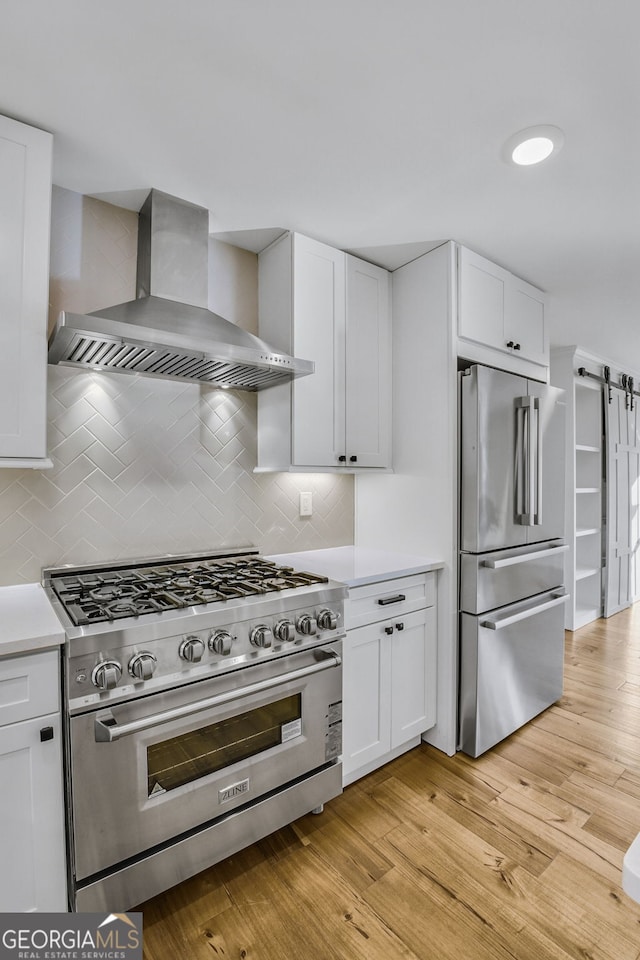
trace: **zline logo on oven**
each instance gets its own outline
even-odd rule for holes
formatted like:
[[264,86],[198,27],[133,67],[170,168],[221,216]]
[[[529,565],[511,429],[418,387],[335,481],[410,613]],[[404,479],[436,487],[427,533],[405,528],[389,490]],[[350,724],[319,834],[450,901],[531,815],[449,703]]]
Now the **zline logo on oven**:
[[248,778],[218,791],[219,804],[221,804],[231,800],[240,795],[249,791],[250,779]]

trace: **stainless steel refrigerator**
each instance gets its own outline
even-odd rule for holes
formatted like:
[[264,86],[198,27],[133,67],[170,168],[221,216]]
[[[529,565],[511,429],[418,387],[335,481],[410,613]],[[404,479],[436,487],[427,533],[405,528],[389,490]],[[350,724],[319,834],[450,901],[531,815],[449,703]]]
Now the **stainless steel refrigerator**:
[[461,374],[460,471],[460,653],[459,738],[461,750],[475,758],[555,702],[562,695],[564,647],[564,558],[567,548],[562,539],[564,531],[565,473],[564,390],[476,364]]

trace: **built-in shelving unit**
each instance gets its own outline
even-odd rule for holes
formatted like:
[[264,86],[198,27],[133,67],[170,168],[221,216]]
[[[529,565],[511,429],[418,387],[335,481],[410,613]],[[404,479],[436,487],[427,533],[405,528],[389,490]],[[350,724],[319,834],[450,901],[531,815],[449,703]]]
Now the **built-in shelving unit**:
[[597,373],[601,370],[595,358],[581,352],[575,346],[551,350],[551,382],[566,391],[566,448],[567,452],[566,483],[565,537],[569,546],[565,570],[567,589],[571,595],[571,602],[566,605],[566,629],[575,630],[602,615],[603,454],[602,388],[599,383],[579,376],[578,369],[583,366]]

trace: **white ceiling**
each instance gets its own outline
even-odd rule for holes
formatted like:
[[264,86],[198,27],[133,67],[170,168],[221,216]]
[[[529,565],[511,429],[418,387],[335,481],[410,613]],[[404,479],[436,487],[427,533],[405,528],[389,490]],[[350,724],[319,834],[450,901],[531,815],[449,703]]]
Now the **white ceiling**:
[[[394,266],[423,248],[419,245],[453,237],[553,294],[558,326],[554,340],[580,340],[640,369],[640,327],[636,319],[640,294],[640,179],[635,171],[640,157],[640,4],[632,0],[306,0],[3,0],[0,33],[0,111],[54,132],[54,182],[64,187],[137,209],[151,186],[208,207],[213,233],[252,231],[238,238],[251,246],[257,231],[288,227]],[[551,123],[565,130],[565,148],[540,167],[515,168],[501,159],[503,142],[520,128]]]

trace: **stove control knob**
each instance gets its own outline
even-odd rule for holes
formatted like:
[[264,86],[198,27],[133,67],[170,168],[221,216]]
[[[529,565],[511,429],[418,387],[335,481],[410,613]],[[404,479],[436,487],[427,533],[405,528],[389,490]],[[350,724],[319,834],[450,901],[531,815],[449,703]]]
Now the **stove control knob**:
[[259,624],[250,631],[250,643],[256,646],[266,648],[271,647],[272,643],[273,635],[271,628],[265,624]]
[[116,661],[110,660],[103,660],[96,665],[93,670],[91,676],[92,683],[99,689],[104,691],[112,689],[116,687],[122,674],[122,669],[121,664]]
[[198,636],[190,635],[185,638],[180,645],[179,650],[180,657],[188,662],[195,663],[199,662],[202,658],[205,651],[205,644]]
[[151,678],[156,668],[157,662],[156,657],[148,651],[143,651],[134,655],[129,662],[128,667],[129,672],[134,679],[144,681]]
[[316,634],[317,626],[317,620],[308,614],[303,614],[296,620],[296,627],[298,632],[303,635],[312,635]]
[[274,629],[274,634],[277,639],[282,642],[292,641],[295,640],[296,634],[295,626],[292,621],[286,619],[276,622]]
[[325,608],[320,611],[317,616],[317,622],[320,629],[325,630],[334,630],[337,628],[338,618],[338,614],[331,610]]
[[232,635],[226,631],[218,631],[210,637],[208,642],[210,650],[222,656],[227,656],[230,654],[233,641]]

